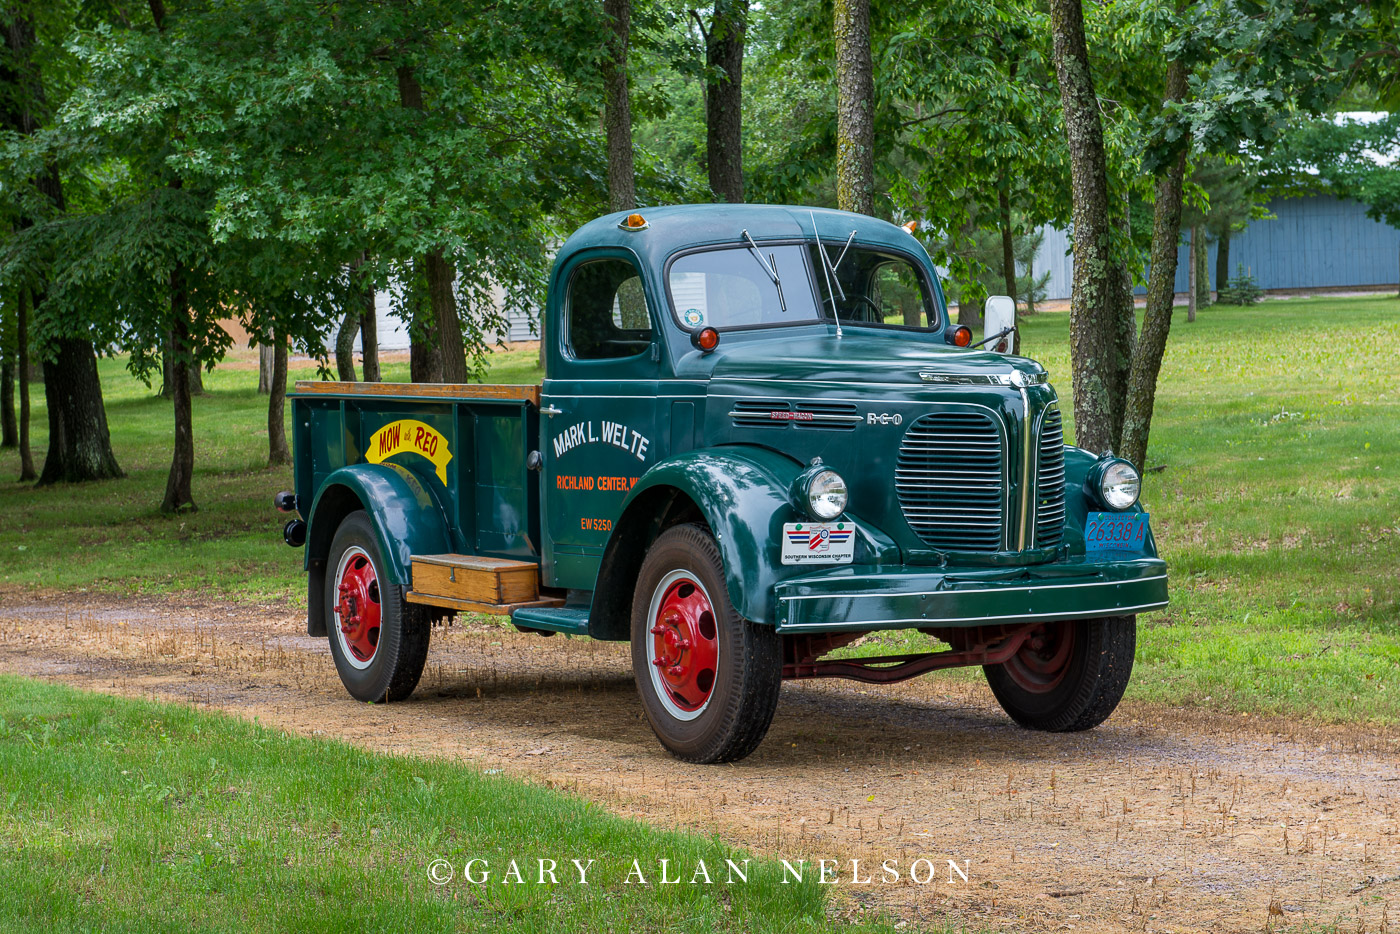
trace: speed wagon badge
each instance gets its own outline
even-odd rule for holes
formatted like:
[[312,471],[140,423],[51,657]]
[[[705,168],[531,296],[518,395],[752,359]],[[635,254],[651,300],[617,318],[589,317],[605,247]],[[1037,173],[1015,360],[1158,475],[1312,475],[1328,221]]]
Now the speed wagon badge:
[[785,523],[783,529],[781,563],[785,565],[818,564],[844,564],[852,562],[854,551],[854,527],[848,522],[831,523]]

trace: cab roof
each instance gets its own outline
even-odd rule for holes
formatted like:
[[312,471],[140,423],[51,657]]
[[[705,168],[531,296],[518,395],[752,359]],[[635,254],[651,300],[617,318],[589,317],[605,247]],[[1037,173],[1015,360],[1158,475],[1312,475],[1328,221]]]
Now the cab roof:
[[[562,263],[580,249],[605,247],[629,249],[655,270],[672,254],[684,248],[724,244],[743,245],[742,231],[747,230],[754,240],[812,240],[814,220],[822,240],[829,245],[844,245],[854,229],[856,241],[866,245],[894,249],[928,261],[923,245],[905,229],[886,221],[864,215],[825,208],[755,204],[692,204],[645,208],[608,214],[586,224],[569,237],[557,255]],[[623,229],[620,225],[633,213],[641,214],[648,225],[643,229]]]

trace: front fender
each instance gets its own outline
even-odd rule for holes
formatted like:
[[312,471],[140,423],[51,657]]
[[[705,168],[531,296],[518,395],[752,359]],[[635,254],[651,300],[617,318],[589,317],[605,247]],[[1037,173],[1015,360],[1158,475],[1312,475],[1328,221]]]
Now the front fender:
[[[624,529],[638,527],[638,518],[628,513],[657,501],[656,490],[675,490],[689,498],[701,512],[715,537],[724,562],[727,588],[732,603],[744,618],[769,625],[776,621],[774,585],[786,578],[812,569],[781,564],[780,547],[783,523],[810,520],[792,505],[788,493],[805,464],[762,447],[734,446],[688,452],[660,463],[644,474],[623,504],[622,517],[613,535],[616,540]],[[856,564],[898,564],[901,556],[897,546],[880,531],[847,512],[841,519],[856,526]]]
[[[1086,550],[1084,535],[1088,512],[1102,508],[1090,500],[1083,490],[1087,475],[1099,458],[1085,450],[1067,445],[1065,449],[1065,472],[1066,524],[1064,542],[1071,554],[1084,554]],[[1143,555],[1154,558],[1159,557],[1150,523]],[[1137,506],[1143,511],[1149,511],[1143,503]]]
[[393,583],[411,587],[412,555],[451,553],[445,515],[440,503],[413,473],[398,465],[361,463],[340,468],[329,475],[318,490],[308,520],[306,559],[308,567],[327,559],[332,538],[344,517],[358,507],[369,513],[379,538],[380,551],[389,566],[385,570]]

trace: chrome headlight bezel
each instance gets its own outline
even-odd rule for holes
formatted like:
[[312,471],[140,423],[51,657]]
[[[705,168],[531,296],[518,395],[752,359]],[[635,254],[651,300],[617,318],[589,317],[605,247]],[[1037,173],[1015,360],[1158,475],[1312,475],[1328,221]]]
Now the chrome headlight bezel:
[[1085,494],[1102,508],[1109,511],[1124,512],[1132,509],[1138,504],[1141,491],[1141,474],[1131,462],[1118,457],[1104,456],[1090,469],[1084,484]]
[[849,501],[849,488],[844,479],[834,470],[819,463],[803,471],[795,480],[792,489],[792,499],[794,506],[814,521],[827,522],[839,518],[845,511]]

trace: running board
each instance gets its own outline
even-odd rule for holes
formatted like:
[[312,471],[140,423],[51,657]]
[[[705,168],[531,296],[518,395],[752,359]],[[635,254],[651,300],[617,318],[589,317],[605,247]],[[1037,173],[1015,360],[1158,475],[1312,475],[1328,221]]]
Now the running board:
[[588,635],[588,610],[579,608],[551,607],[531,607],[517,609],[512,614],[512,622],[518,629],[551,632],[559,632],[572,635]]
[[407,602],[465,612],[508,615],[519,609],[559,607],[565,602],[561,598],[540,596],[538,565],[534,562],[465,555],[416,555],[412,559],[412,588],[406,596]]

